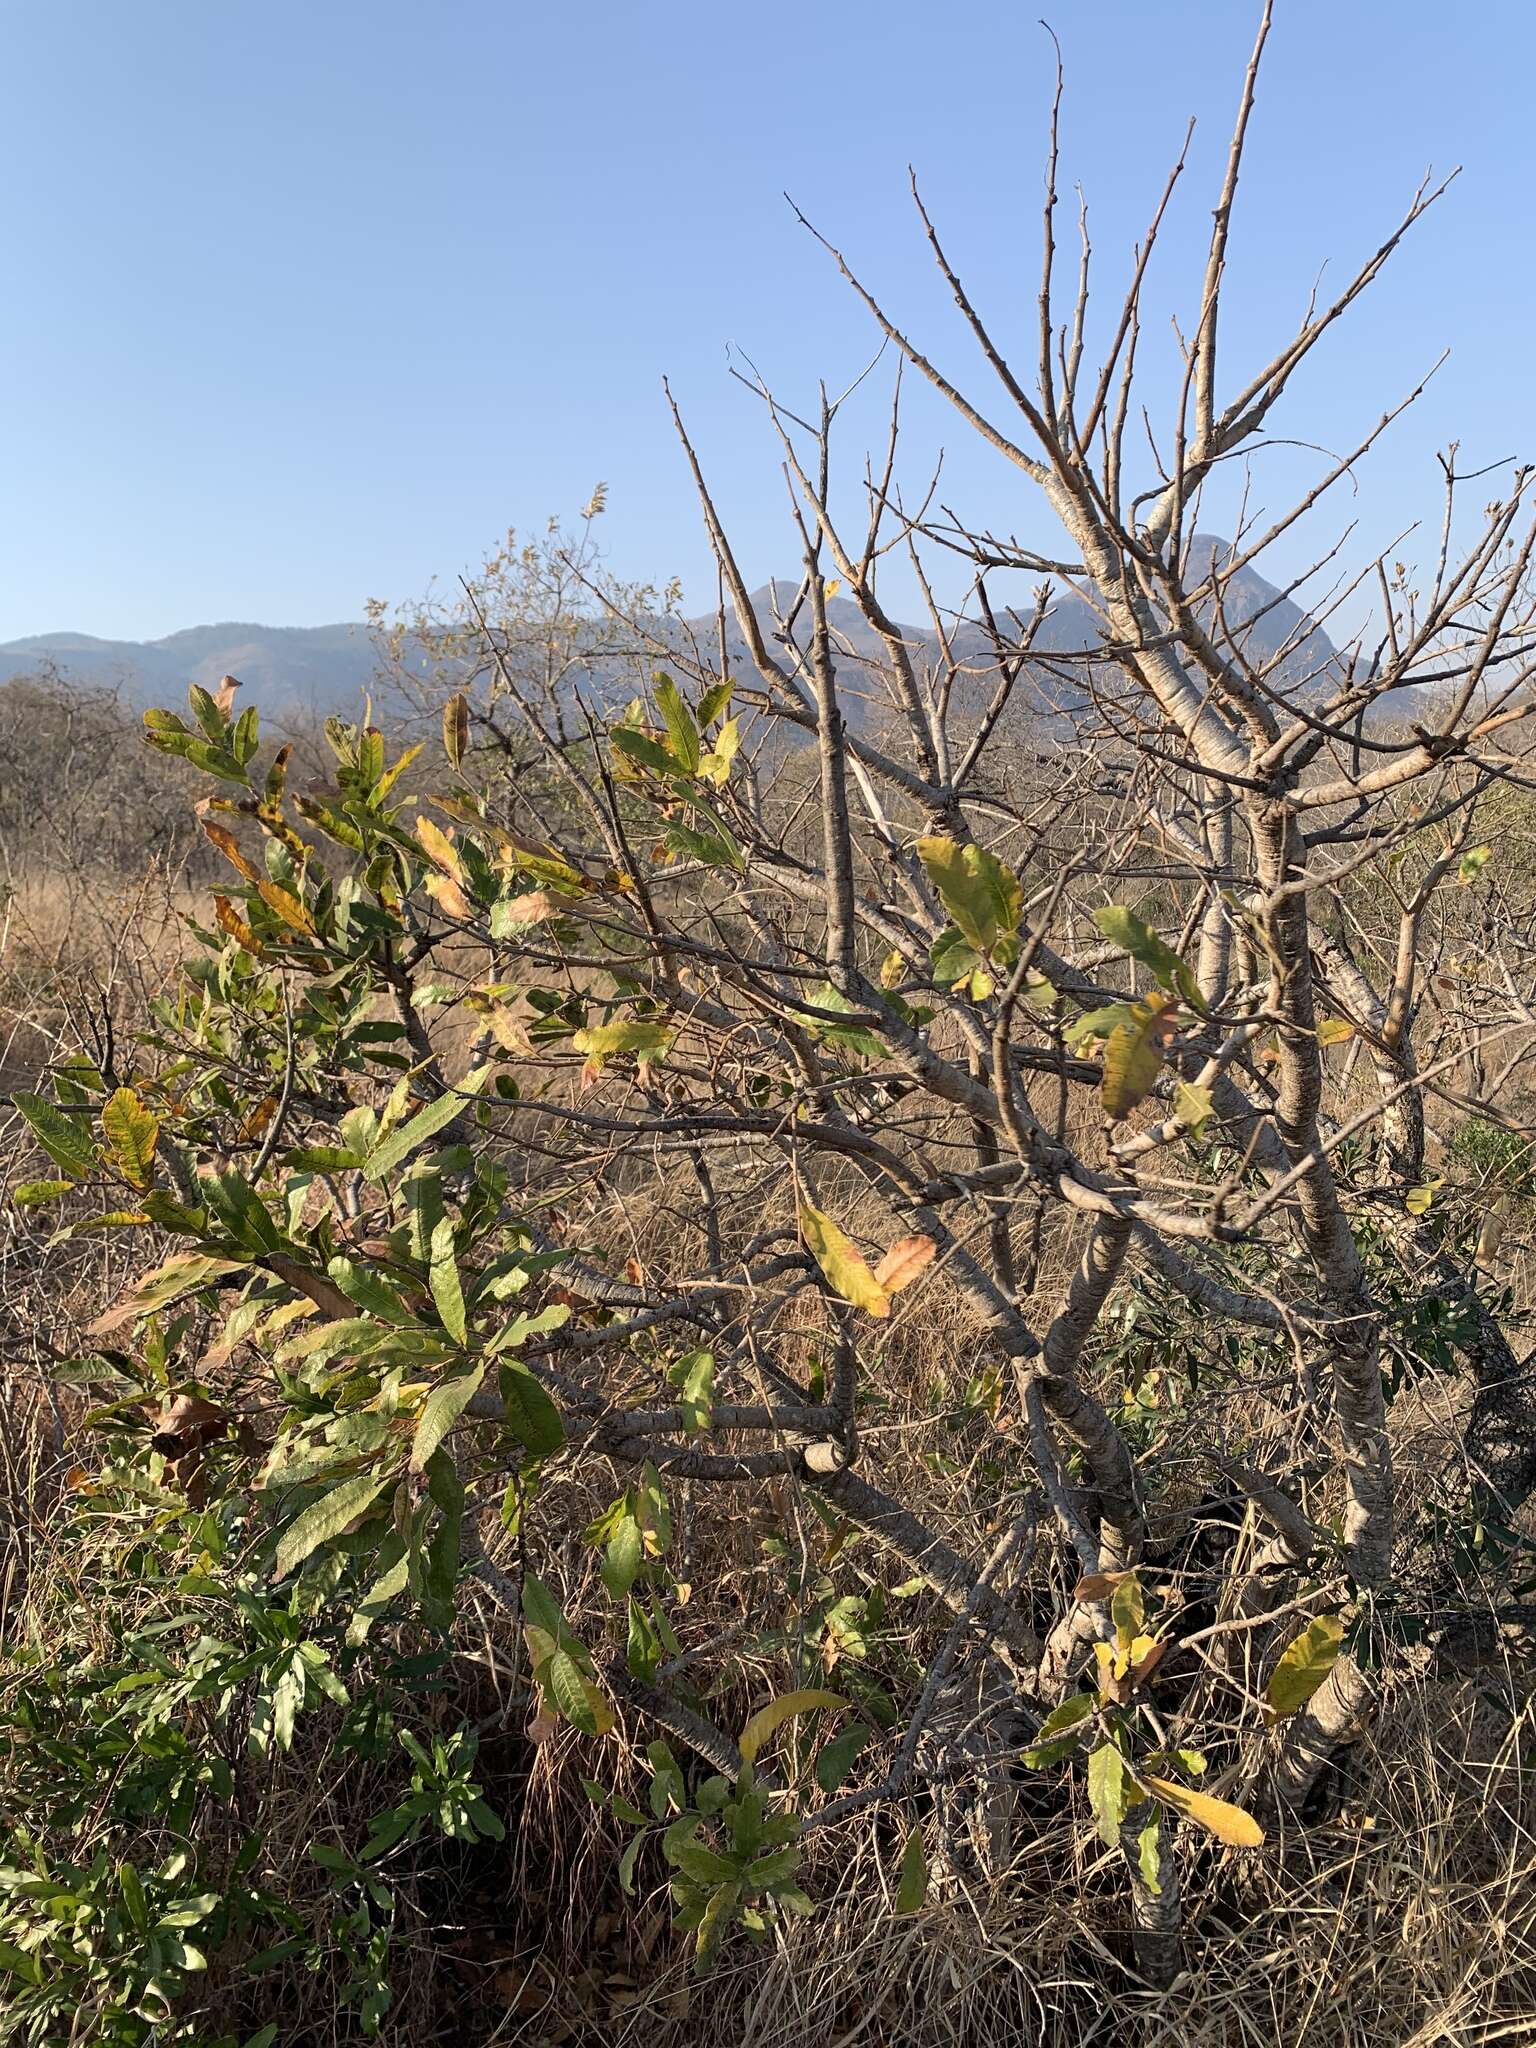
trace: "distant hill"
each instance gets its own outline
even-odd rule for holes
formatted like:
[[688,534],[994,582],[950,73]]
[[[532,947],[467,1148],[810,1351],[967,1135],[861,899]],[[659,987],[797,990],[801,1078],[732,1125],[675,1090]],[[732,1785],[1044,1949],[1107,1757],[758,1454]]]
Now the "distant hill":
[[[308,628],[231,623],[193,627],[151,642],[117,641],[63,632],[0,643],[0,682],[51,667],[78,683],[118,687],[135,703],[179,704],[192,681],[213,687],[228,673],[246,684],[245,704],[256,703],[271,720],[302,712],[354,711],[377,680],[377,659],[367,626],[347,623]],[[1231,630],[1251,625],[1254,658],[1286,648],[1285,674],[1298,681],[1318,670],[1335,652],[1326,634],[1253,570],[1245,568],[1228,585],[1225,614]],[[861,724],[883,712],[883,687],[876,671],[859,669],[882,658],[882,647],[852,600],[837,595],[828,604],[829,621],[838,644],[850,718]],[[1090,606],[1072,590],[1058,588],[1037,642],[1042,654],[1088,652],[1099,644],[1098,622]],[[718,635],[713,615],[656,622],[657,637],[679,648],[690,635],[714,657]],[[753,592],[753,603],[770,647],[774,646],[775,610],[792,602],[796,584],[780,579]],[[980,628],[962,626],[954,636],[954,651],[982,680],[989,656]],[[1041,672],[1034,679],[1034,708],[1058,705],[1073,695],[1070,683]],[[931,627],[902,628],[918,662],[932,657],[937,648]],[[726,634],[727,662],[744,676],[750,668],[744,643],[732,620]],[[1197,560],[1226,552],[1227,542],[1201,535],[1191,544]],[[589,678],[595,696],[609,694],[597,662]],[[809,616],[796,621],[795,639],[808,645]]]
[[247,686],[248,698],[275,717],[298,709],[329,712],[359,704],[377,663],[367,627],[349,624],[300,628],[233,623],[193,627],[152,642],[106,640],[67,632],[40,635],[0,644],[0,682],[50,666],[77,682],[118,687],[135,702],[179,704],[193,681],[213,688],[225,674],[234,674]]

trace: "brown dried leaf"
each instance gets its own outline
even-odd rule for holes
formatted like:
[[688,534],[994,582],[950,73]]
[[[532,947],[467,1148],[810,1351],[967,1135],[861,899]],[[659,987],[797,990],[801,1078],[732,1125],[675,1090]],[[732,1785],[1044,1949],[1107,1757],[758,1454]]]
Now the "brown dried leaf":
[[874,1270],[875,1281],[889,1294],[894,1294],[907,1286],[932,1262],[937,1250],[936,1241],[926,1234],[916,1234],[901,1238],[889,1248]]

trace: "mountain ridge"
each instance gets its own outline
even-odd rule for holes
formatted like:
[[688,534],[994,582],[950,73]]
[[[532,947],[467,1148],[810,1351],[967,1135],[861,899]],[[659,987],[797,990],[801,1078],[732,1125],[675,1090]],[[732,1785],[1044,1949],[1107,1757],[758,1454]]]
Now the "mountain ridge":
[[[114,640],[65,630],[0,642],[0,683],[51,667],[76,684],[117,687],[134,703],[181,702],[190,683],[213,687],[226,673],[237,676],[268,715],[346,711],[379,685],[379,661],[368,625],[345,621],[310,627],[229,621],[190,626],[149,641]],[[1332,658],[1335,651],[1326,633],[1295,603],[1251,569],[1242,569],[1229,582],[1224,610],[1230,627],[1251,626],[1257,652],[1267,656],[1285,648],[1284,672],[1297,681]],[[1089,653],[1101,640],[1096,615],[1075,589],[1059,583],[1035,644],[1041,655]],[[829,618],[854,661],[879,661],[883,646],[852,600],[837,595],[828,602]],[[799,583],[775,577],[750,594],[769,642],[777,630],[773,609],[791,599]],[[697,635],[702,646],[715,642],[715,619],[708,614],[690,619],[656,621],[659,640]],[[990,659],[982,629],[970,623],[951,636],[954,654],[980,671]],[[900,630],[915,652],[933,654],[938,645],[932,628],[902,625]],[[733,620],[728,622],[726,657],[739,670],[747,661],[747,647]],[[1197,559],[1226,552],[1230,544],[1215,536],[1196,535],[1190,545]],[[808,620],[802,614],[795,636],[804,645]]]

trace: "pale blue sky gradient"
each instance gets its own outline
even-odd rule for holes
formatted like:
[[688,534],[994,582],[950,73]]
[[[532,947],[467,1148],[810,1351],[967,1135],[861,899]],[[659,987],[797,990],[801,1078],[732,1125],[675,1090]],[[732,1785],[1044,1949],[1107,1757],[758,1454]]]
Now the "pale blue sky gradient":
[[[605,537],[619,573],[683,579],[693,599],[711,600],[706,551],[660,392],[669,373],[754,579],[795,566],[774,447],[752,400],[727,374],[728,347],[749,353],[792,405],[850,377],[872,352],[869,324],[779,196],[786,186],[935,350],[983,385],[917,236],[904,180],[908,160],[975,291],[1027,362],[1050,51],[1032,5],[896,0],[838,6],[458,0],[9,0],[0,12],[7,174],[0,206],[7,305],[0,354],[0,638],[64,628],[144,638],[212,619],[303,625],[358,616],[366,597],[408,598],[474,560],[506,529],[577,509],[599,477],[611,485]],[[1282,430],[1339,448],[1450,346],[1454,354],[1354,499],[1360,555],[1414,515],[1435,516],[1433,450],[1459,434],[1465,464],[1536,451],[1531,368],[1534,9],[1524,0],[1455,8],[1408,0],[1280,0],[1237,223],[1227,358],[1235,375],[1281,340],[1324,263],[1335,282],[1397,215],[1426,166],[1467,168],[1358,314],[1300,379]],[[1087,183],[1103,308],[1191,113],[1201,125],[1159,273],[1158,307],[1189,313],[1221,154],[1257,10],[1241,0],[1055,0],[1068,74],[1063,184]],[[913,471],[944,442],[947,497],[1041,542],[1050,534],[1024,487],[931,407],[913,407]],[[849,458],[878,432],[875,392],[849,422]],[[1289,479],[1286,455],[1259,478],[1261,497]]]

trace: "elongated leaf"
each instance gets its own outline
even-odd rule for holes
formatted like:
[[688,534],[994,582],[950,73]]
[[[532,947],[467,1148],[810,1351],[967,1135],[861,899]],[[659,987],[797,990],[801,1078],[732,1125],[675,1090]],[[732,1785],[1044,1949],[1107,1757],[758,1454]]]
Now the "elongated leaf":
[[191,1255],[173,1259],[141,1277],[130,1290],[88,1327],[87,1335],[104,1335],[123,1324],[164,1307],[221,1276],[246,1269],[247,1262],[200,1255]]
[[702,1350],[688,1353],[669,1369],[668,1378],[679,1391],[679,1409],[685,1431],[693,1435],[708,1427],[712,1415],[715,1362],[712,1352]]
[[1266,1837],[1263,1828],[1249,1813],[1227,1802],[1159,1777],[1146,1776],[1145,1783],[1159,1798],[1205,1828],[1218,1839],[1233,1847],[1258,1847]]
[[371,1152],[363,1169],[364,1178],[375,1183],[386,1179],[414,1152],[447,1126],[466,1107],[466,1098],[472,1098],[482,1087],[491,1069],[483,1065],[464,1077],[454,1090],[446,1092],[429,1103],[414,1117],[391,1133]]
[[508,1427],[534,1456],[549,1456],[564,1443],[564,1427],[559,1411],[545,1389],[530,1371],[519,1364],[508,1362],[501,1367],[500,1382]]
[[889,1299],[859,1251],[832,1220],[808,1203],[802,1203],[799,1212],[801,1227],[807,1244],[830,1286],[839,1297],[876,1318],[885,1319],[889,1314]]
[[1161,1895],[1161,1848],[1160,1823],[1154,1811],[1154,1817],[1139,1830],[1137,1837],[1138,1868],[1141,1882],[1154,1897]]
[[464,1344],[467,1339],[466,1313],[462,1286],[456,1261],[454,1224],[450,1218],[444,1218],[434,1228],[430,1245],[429,1282],[434,1301],[444,1326],[457,1343]]
[[422,815],[415,820],[415,836],[431,861],[456,882],[462,884],[464,880],[464,869],[457,849],[444,831],[429,817]]
[[442,734],[444,749],[451,765],[456,769],[460,767],[469,740],[469,712],[467,699],[463,692],[456,692],[448,699],[443,711]]
[[390,1479],[390,1474],[364,1473],[340,1483],[311,1505],[287,1528],[278,1544],[273,1573],[274,1580],[281,1579],[320,1547],[336,1539],[370,1508]]
[[1129,1806],[1140,1795],[1126,1771],[1124,1758],[1114,1744],[1106,1742],[1091,1752],[1088,1759],[1088,1796],[1100,1836],[1111,1849],[1118,1846],[1121,1823]]
[[42,1097],[18,1090],[12,1097],[14,1105],[24,1118],[44,1150],[64,1172],[76,1179],[88,1178],[95,1164],[95,1153],[89,1133],[82,1122],[70,1116]]
[[613,743],[623,756],[658,775],[671,776],[680,772],[681,765],[667,747],[647,733],[623,726],[613,728],[611,735]]
[[482,1366],[471,1373],[440,1383],[429,1393],[420,1410],[413,1439],[410,1463],[414,1470],[423,1470],[434,1453],[454,1426],[481,1385],[486,1369]]
[[826,1691],[804,1690],[783,1694],[753,1714],[743,1729],[738,1744],[743,1760],[754,1763],[763,1745],[787,1720],[801,1714],[844,1707],[847,1703],[843,1697]]
[[602,1695],[586,1677],[568,1649],[557,1648],[540,1668],[539,1677],[547,1697],[564,1718],[583,1733],[594,1736],[608,1732],[614,1725],[613,1715]]
[[1193,971],[1161,937],[1124,906],[1110,904],[1094,912],[1094,920],[1103,934],[1149,970],[1164,990],[1180,995],[1196,1010],[1203,1012],[1207,1007]]
[[1275,1666],[1265,1691],[1265,1701],[1276,1717],[1294,1713],[1304,1706],[1327,1678],[1337,1658],[1344,1633],[1342,1620],[1333,1614],[1316,1617],[1291,1641]]
[[902,1853],[894,1911],[898,1915],[908,1915],[920,1910],[926,1897],[928,1881],[928,1870],[921,1827],[914,1827],[908,1834]]
[[1017,932],[1022,914],[1022,890],[1018,878],[994,856],[974,843],[962,844],[949,837],[936,836],[919,839],[916,850],[950,917],[969,944],[981,953],[990,953],[1001,939]]
[[654,689],[655,699],[667,729],[672,751],[681,770],[688,775],[696,774],[700,766],[701,752],[699,731],[694,719],[671,678],[663,675],[657,679]]

